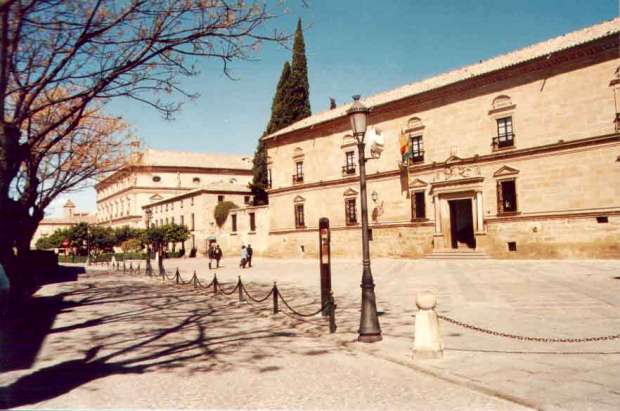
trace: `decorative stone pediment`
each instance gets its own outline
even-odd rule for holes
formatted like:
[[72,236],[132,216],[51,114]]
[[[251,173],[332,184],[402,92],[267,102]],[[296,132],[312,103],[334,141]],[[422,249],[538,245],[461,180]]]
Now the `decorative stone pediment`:
[[299,159],[303,159],[304,155],[303,149],[299,147],[298,147],[294,149],[293,154],[293,158],[297,160]]
[[426,188],[428,185],[428,183],[427,183],[422,180],[418,178],[414,178],[409,184],[409,188],[412,189],[417,189]]
[[511,176],[515,175],[519,173],[519,170],[516,169],[509,166],[503,165],[501,168],[494,172],[493,176],[496,177],[500,177]]
[[510,97],[506,95],[499,95],[493,99],[491,108],[489,111],[489,115],[497,113],[502,113],[514,110],[516,106],[512,101]]
[[459,165],[458,163],[461,159],[456,156],[450,156],[456,158],[451,164],[446,160],[447,167],[441,170],[437,170],[433,178],[433,183],[438,182],[458,180],[481,176],[479,166],[471,166]]
[[293,199],[294,203],[301,203],[305,202],[305,198],[299,195],[298,195]]
[[425,127],[422,121],[419,117],[413,117],[408,120],[406,130],[404,131],[411,133],[411,132],[422,131]]
[[358,194],[358,193],[355,189],[351,188],[346,188],[348,189],[344,191],[343,196],[346,197],[357,196]]
[[448,157],[445,162],[446,164],[450,164],[459,163],[463,161],[463,159],[456,155],[452,155]]
[[342,143],[341,148],[344,148],[353,146],[356,144],[356,140],[355,139],[352,135],[348,134],[346,135],[344,135],[342,139]]
[[159,194],[156,194],[152,195],[149,199],[153,201],[156,201],[163,200],[163,197]]

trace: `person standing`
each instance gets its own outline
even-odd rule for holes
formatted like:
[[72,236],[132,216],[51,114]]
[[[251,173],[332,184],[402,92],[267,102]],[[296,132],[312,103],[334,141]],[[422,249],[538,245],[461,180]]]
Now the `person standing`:
[[219,268],[220,266],[220,261],[223,256],[223,253],[219,245],[216,245],[215,248],[214,253],[214,257],[216,261],[216,268]]
[[247,255],[248,255],[247,259],[248,263],[248,267],[252,267],[252,261],[253,249],[252,249],[250,244],[248,244],[247,249]]
[[248,256],[246,248],[244,244],[241,249],[241,256],[240,254],[241,259],[240,264],[240,268],[244,269],[247,263],[247,260]]
[[215,249],[213,245],[214,244],[210,244],[208,250],[208,255],[209,261],[208,266],[209,264],[209,269],[212,269],[212,262],[215,257]]

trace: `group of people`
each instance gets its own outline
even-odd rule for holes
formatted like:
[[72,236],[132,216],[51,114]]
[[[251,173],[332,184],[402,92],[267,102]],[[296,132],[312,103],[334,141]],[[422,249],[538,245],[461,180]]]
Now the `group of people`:
[[216,264],[216,268],[219,268],[220,264],[220,261],[223,256],[223,252],[218,244],[211,244],[209,247],[208,251],[209,263],[209,269],[211,269],[213,260],[215,260]]
[[245,269],[247,264],[249,269],[252,265],[252,261],[253,249],[252,249],[250,244],[247,245],[249,246],[242,246],[241,251],[241,255],[240,268]]
[[[219,245],[214,243],[209,246],[208,250],[209,264],[209,269],[213,268],[212,266],[215,259],[215,268],[220,268],[220,261],[223,257],[223,253]],[[241,268],[252,267],[252,260],[253,250],[250,244],[246,245],[248,246],[243,245],[241,249],[241,258],[239,266]]]

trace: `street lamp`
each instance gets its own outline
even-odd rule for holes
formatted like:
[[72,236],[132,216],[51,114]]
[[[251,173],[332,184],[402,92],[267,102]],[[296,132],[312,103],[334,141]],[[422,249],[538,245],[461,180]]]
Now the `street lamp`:
[[149,207],[145,211],[145,220],[147,233],[146,258],[146,272],[148,276],[152,275],[152,268],[150,258],[150,245],[148,239],[148,231],[150,228],[150,223],[152,215],[152,211]]
[[369,250],[369,241],[368,218],[365,163],[366,163],[365,153],[365,143],[364,139],[366,131],[369,109],[359,101],[360,95],[353,96],[354,101],[347,113],[350,119],[353,134],[357,142],[360,173],[360,190],[362,233],[363,269],[361,286],[362,290],[362,299],[360,323],[358,341],[370,343],[382,340],[382,336],[377,314],[373,280],[371,272]]

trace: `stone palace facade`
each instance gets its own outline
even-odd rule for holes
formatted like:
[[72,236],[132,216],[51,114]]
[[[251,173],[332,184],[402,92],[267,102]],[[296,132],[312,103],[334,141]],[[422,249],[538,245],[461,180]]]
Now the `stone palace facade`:
[[[491,59],[363,99],[363,103],[372,110],[368,122],[384,139],[383,156],[367,163],[372,256],[414,257],[470,252],[502,258],[620,258],[620,66],[619,45],[620,19],[615,19]],[[268,150],[270,172],[270,214],[268,254],[279,256],[317,255],[319,217],[329,217],[332,229],[332,252],[337,255],[360,255],[361,241],[357,150],[351,135],[346,105],[312,116],[263,138]]]

